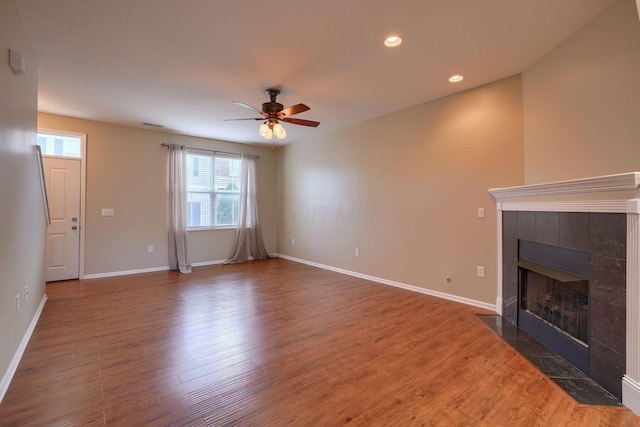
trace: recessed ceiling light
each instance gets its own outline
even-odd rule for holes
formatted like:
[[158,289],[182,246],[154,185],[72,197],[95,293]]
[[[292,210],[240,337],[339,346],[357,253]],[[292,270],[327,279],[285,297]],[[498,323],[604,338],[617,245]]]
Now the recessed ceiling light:
[[390,36],[385,39],[384,44],[385,46],[390,47],[394,47],[399,46],[402,42],[402,41],[401,37],[397,36]]
[[460,75],[453,75],[447,80],[454,83],[462,81],[464,78],[464,76]]

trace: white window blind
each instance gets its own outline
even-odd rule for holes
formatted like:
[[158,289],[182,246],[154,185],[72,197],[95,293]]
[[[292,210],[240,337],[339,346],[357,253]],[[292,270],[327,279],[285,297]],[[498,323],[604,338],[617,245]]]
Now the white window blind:
[[219,156],[196,152],[187,152],[187,225],[188,229],[227,227],[236,227],[238,220],[241,162],[241,158]]

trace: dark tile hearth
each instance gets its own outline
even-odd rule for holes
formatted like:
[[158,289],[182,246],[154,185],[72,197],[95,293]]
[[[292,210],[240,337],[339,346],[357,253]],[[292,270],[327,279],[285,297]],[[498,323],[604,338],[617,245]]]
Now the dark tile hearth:
[[609,406],[622,406],[618,399],[586,375],[559,356],[541,344],[521,329],[499,316],[491,316],[479,315],[478,317],[515,349],[519,352],[580,404],[602,405]]

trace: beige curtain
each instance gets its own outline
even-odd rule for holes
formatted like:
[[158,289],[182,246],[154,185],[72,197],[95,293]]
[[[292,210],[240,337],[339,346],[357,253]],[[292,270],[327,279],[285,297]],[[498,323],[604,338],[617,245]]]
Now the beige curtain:
[[175,144],[169,144],[169,172],[170,212],[169,249],[169,265],[171,269],[178,270],[182,273],[186,274],[191,273],[191,266],[187,261],[187,245],[186,240],[187,226],[186,203],[187,205],[186,184],[186,147]]
[[225,261],[225,264],[239,263],[249,261],[249,256],[255,259],[266,259],[270,257],[264,245],[263,239],[258,217],[258,211],[256,193],[256,180],[255,176],[256,166],[256,156],[251,154],[242,154],[241,177],[239,211],[239,216],[234,243],[229,259]]

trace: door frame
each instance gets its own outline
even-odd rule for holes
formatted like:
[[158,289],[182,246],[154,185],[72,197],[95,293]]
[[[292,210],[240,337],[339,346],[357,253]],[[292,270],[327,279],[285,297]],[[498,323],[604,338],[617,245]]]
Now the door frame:
[[[65,136],[72,136],[80,138],[80,214],[79,225],[80,229],[79,244],[79,270],[78,272],[80,280],[84,279],[85,249],[86,210],[86,150],[87,136],[85,133],[81,133],[48,128],[38,127],[37,132]],[[47,155],[43,154],[43,157],[58,158],[70,158],[61,156]]]

